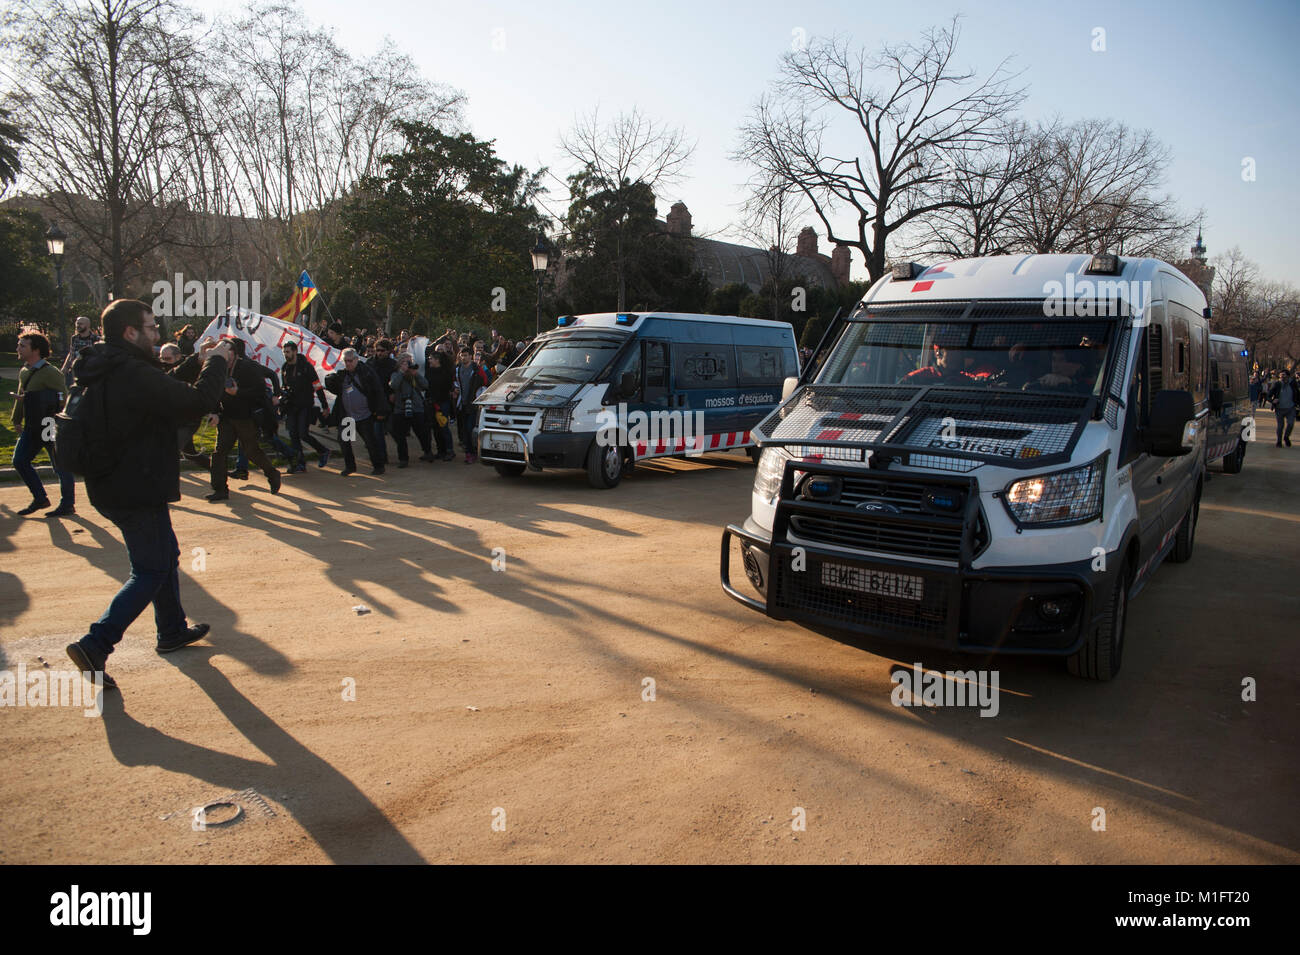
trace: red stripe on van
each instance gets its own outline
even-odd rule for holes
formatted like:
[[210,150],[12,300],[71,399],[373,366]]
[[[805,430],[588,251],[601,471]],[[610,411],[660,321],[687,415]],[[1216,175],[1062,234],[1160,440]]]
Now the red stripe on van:
[[925,291],[930,290],[934,284],[933,281],[921,281],[914,284],[911,290],[912,292]]
[[834,441],[839,439],[843,435],[843,430],[828,429],[820,432],[814,440],[821,440]]

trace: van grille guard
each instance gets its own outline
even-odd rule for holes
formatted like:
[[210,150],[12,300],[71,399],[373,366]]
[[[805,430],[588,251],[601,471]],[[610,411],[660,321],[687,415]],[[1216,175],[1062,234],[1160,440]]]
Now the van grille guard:
[[988,462],[1026,471],[1065,463],[1097,406],[1095,396],[988,391],[947,387],[810,385],[803,388],[751,430],[759,447],[779,446],[800,448],[796,456],[861,462],[870,450],[870,467],[883,468],[895,461],[901,464],[964,471]]

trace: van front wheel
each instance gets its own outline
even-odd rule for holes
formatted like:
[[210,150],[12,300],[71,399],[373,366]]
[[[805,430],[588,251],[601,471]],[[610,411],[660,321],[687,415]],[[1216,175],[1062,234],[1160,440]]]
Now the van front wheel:
[[1067,666],[1070,673],[1076,676],[1099,681],[1108,681],[1119,673],[1122,658],[1129,580],[1127,560],[1119,569],[1107,610],[1080,650],[1067,659]]
[[586,463],[589,482],[592,487],[600,489],[609,489],[618,485],[623,475],[624,466],[621,449],[615,445],[603,445],[599,442],[593,442],[588,454]]

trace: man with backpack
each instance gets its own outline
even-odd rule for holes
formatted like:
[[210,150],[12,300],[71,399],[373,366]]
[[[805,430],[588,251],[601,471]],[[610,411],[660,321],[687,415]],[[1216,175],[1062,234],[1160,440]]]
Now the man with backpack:
[[35,332],[27,332],[19,336],[17,353],[24,365],[19,374],[19,390],[12,409],[11,420],[15,431],[20,432],[13,456],[13,465],[33,495],[33,502],[16,513],[25,516],[50,507],[50,501],[32,462],[42,448],[46,450],[60,485],[60,503],[56,509],[46,514],[47,518],[75,515],[75,479],[72,473],[60,467],[54,444],[46,432],[47,424],[60,409],[66,386],[64,375],[47,361],[51,351],[49,342],[45,335]]
[[[228,343],[210,344],[203,349],[205,361],[197,382],[192,386],[165,374],[152,354],[160,333],[151,307],[142,301],[121,299],[111,302],[101,315],[105,341],[88,348],[73,365],[77,389],[59,424],[59,451],[84,477],[90,503],[122,532],[132,572],[103,615],[80,640],[67,646],[68,655],[82,672],[104,672],[107,659],[127,629],[147,606],[154,605],[158,653],[167,653],[202,639],[209,630],[208,624],[189,625],[180,601],[178,565],[179,547],[170,520],[169,503],[180,499],[177,431],[181,424],[217,409],[232,353]],[[117,683],[105,673],[103,683],[111,688]]]

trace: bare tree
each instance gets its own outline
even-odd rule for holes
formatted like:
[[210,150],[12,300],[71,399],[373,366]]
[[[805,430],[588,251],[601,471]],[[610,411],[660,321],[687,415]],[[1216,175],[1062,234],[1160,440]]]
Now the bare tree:
[[634,109],[629,113],[621,113],[610,123],[602,124],[597,109],[577,120],[572,130],[560,138],[560,146],[577,166],[569,181],[572,205],[600,198],[602,212],[600,230],[614,242],[617,285],[617,309],[622,312],[626,307],[627,250],[631,237],[628,232],[637,187],[647,187],[656,197],[667,187],[680,181],[694,148],[682,129],[658,123]]
[[761,174],[750,184],[750,194],[742,209],[742,220],[738,231],[762,250],[759,254],[767,266],[767,276],[772,289],[772,320],[780,320],[779,291],[783,282],[794,273],[792,258],[796,250],[799,218],[805,211],[801,193],[789,183],[775,176]]
[[16,123],[12,122],[9,111],[0,109],[0,197],[16,182],[21,169],[19,149],[27,140]]
[[1250,351],[1257,359],[1267,361],[1268,357],[1285,355],[1294,363],[1300,356],[1300,294],[1290,283],[1262,281],[1255,263],[1246,258],[1239,247],[1234,247],[1214,260],[1215,276],[1212,294],[1214,329],[1218,332],[1239,337],[1246,342]]
[[1170,256],[1195,223],[1197,216],[1180,217],[1170,196],[1159,194],[1171,154],[1149,131],[1134,131],[1118,121],[1093,119],[1063,125],[1058,121],[1039,126],[1033,136],[1032,159],[1023,176],[1023,187],[1008,222],[1012,249],[1031,253],[1112,252],[1133,255]]
[[1024,200],[1038,155],[1026,124],[1010,119],[999,128],[999,142],[992,146],[980,144],[958,145],[944,154],[943,159],[951,172],[940,185],[941,195],[951,200],[951,204],[917,220],[914,229],[907,230],[912,239],[904,248],[905,254],[925,258],[961,258],[1011,253],[1017,249],[1011,227],[1016,212]]
[[187,32],[192,16],[170,0],[23,0],[5,17],[2,45],[11,58],[3,76],[9,99],[26,118],[27,149],[26,174],[53,212],[76,229],[79,251],[93,259],[110,278],[110,292],[121,296],[143,257],[167,241],[175,217],[183,208],[179,155],[184,143],[184,99],[175,79],[193,69],[198,57]]
[[[852,49],[844,38],[820,39],[784,55],[779,79],[742,127],[736,157],[797,187],[825,226],[829,241],[859,249],[872,279],[884,274],[888,242],[894,233],[938,211],[957,207],[960,199],[944,192],[945,158],[959,149],[972,150],[997,145],[999,121],[1024,98],[1001,64],[983,80],[953,64],[959,33],[957,18],[946,27],[927,31],[918,45],[884,46],[878,54]],[[839,152],[838,144],[845,141],[830,119],[848,117],[863,148]],[[855,232],[840,235],[831,221],[845,208],[851,214]]]
[[335,232],[338,204],[361,177],[378,172],[381,155],[396,150],[402,141],[394,126],[395,119],[410,119],[449,129],[460,125],[464,96],[459,92],[423,79],[414,63],[389,43],[370,59],[356,62],[337,45],[329,31],[310,26],[299,8],[287,2],[252,3],[240,18],[222,24],[218,55],[221,74],[228,79],[221,95],[225,110],[224,149],[233,164],[238,209],[267,223],[261,250],[285,280],[316,264],[323,242]]

